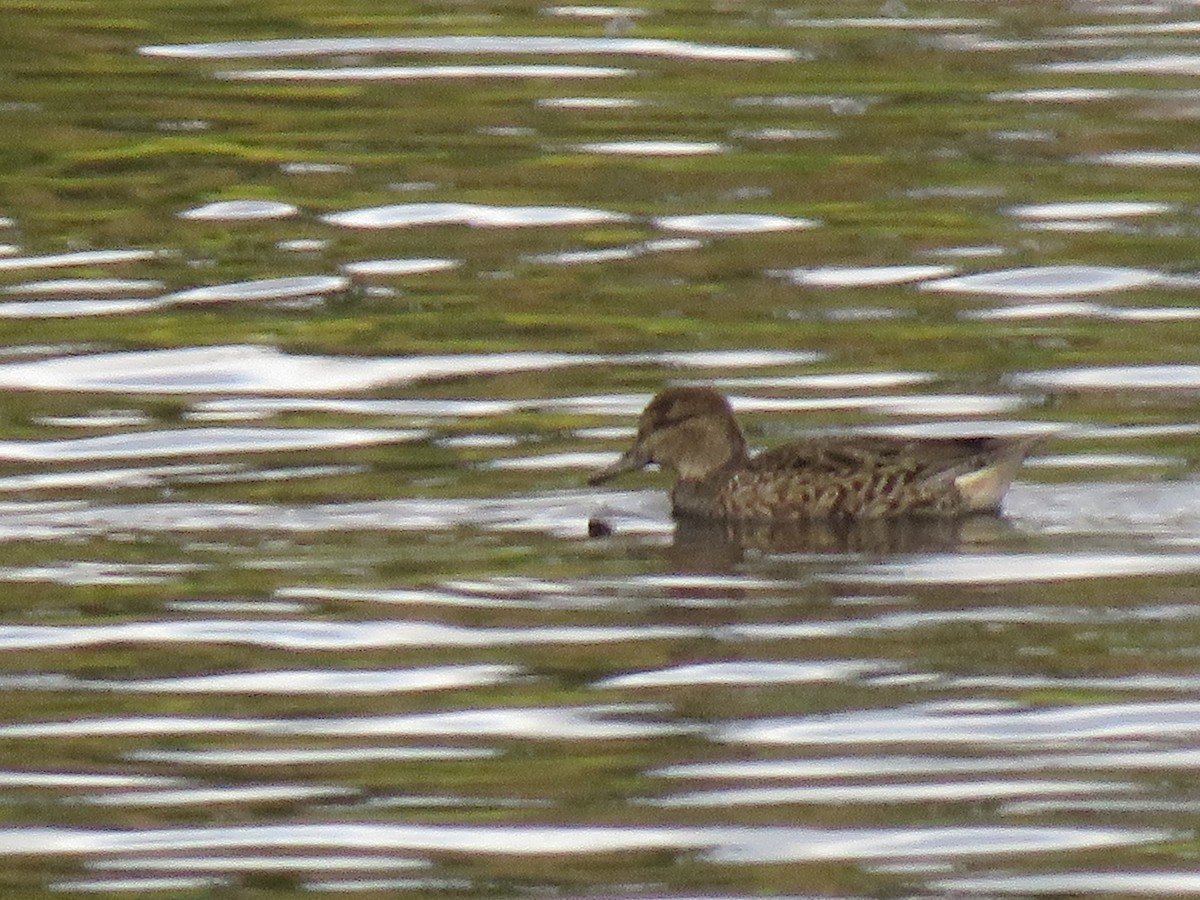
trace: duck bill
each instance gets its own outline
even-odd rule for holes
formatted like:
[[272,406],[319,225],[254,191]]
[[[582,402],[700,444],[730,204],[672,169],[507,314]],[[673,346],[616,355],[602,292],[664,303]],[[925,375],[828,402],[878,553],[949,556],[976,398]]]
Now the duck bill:
[[595,471],[588,476],[587,481],[588,485],[598,485],[626,472],[638,470],[646,466],[650,461],[646,454],[637,445],[628,451],[611,464]]

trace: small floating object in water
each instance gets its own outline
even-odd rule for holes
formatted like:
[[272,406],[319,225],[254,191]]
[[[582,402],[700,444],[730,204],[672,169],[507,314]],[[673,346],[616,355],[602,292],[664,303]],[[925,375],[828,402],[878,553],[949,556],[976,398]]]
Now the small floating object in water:
[[676,476],[670,498],[676,516],[748,521],[792,521],[834,519],[883,519],[913,517],[955,518],[974,513],[996,513],[1007,489],[1029,450],[1045,436],[1011,437],[902,438],[878,436],[823,437],[789,443],[750,457],[742,432],[725,397],[708,387],[678,387],[661,391],[642,412],[634,445],[615,462],[593,473],[587,481],[594,485],[655,462]]

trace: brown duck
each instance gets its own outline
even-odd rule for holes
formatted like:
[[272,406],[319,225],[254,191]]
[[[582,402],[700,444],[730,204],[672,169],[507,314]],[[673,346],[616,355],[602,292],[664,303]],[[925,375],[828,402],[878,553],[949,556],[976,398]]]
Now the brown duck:
[[725,397],[708,387],[679,387],[661,391],[641,413],[634,445],[614,463],[591,474],[588,484],[599,484],[619,474],[657,463],[676,477],[670,496],[675,515],[739,521],[863,520],[914,517],[955,518],[975,513],[997,513],[1003,496],[1027,454],[1042,437],[899,438],[880,436],[821,437],[789,443],[750,457],[743,434]]

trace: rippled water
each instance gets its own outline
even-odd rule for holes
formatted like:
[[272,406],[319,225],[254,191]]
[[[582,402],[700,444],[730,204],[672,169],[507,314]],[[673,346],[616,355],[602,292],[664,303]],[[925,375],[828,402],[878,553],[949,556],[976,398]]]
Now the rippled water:
[[[357,895],[655,898],[1173,896],[1200,895],[1194,848],[1200,754],[1200,487],[1195,474],[1200,363],[1197,26],[1179,4],[840,4],[835,13],[729,2],[696,7],[299,4],[214,9],[188,1],[164,10],[118,0],[106,11],[31,5],[10,11],[0,120],[19,138],[0,176],[0,847],[3,896],[286,896],[327,890]],[[756,448],[812,433],[1047,434],[997,518],[950,523],[731,527],[672,521],[659,474],[591,490],[582,479],[629,442],[639,410],[664,384],[706,384],[725,390]]]

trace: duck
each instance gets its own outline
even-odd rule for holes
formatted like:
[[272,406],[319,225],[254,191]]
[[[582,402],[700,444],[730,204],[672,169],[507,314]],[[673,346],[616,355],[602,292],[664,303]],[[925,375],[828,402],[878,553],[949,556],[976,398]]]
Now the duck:
[[976,514],[1000,514],[1003,496],[1029,453],[1046,435],[1011,437],[983,436],[916,438],[875,435],[820,436],[789,443],[752,455],[727,398],[709,387],[685,386],[662,389],[641,412],[633,445],[615,461],[589,475],[590,486],[654,463],[674,476],[670,497],[675,517],[742,522],[867,521],[913,518],[952,520]]

